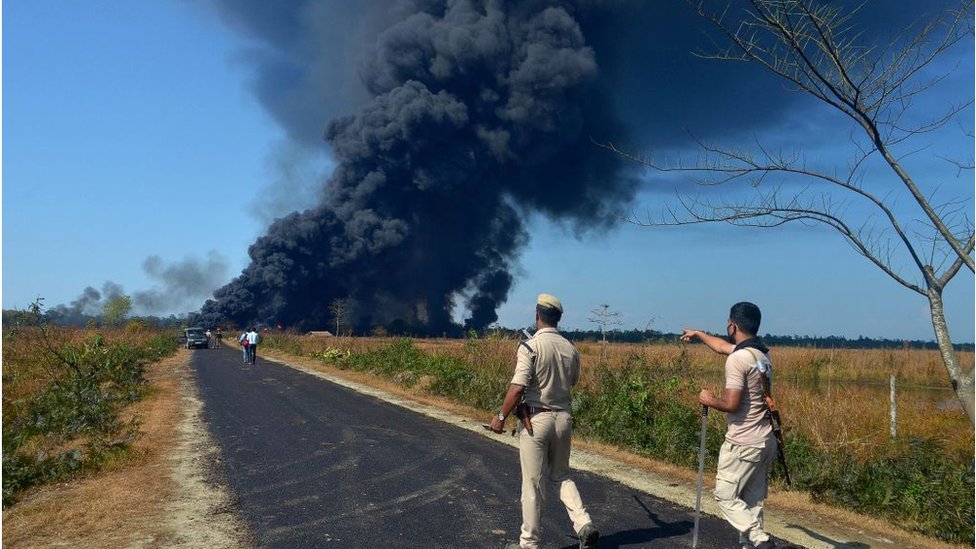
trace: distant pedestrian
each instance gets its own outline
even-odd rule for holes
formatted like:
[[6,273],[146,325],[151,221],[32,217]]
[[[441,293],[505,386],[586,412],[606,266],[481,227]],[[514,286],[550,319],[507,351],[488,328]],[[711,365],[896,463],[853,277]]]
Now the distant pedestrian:
[[237,342],[242,346],[243,358],[243,363],[248,365],[249,361],[249,356],[248,346],[249,342],[248,337],[248,331],[246,328],[239,337]]
[[247,342],[248,340],[247,350],[249,358],[248,362],[251,364],[255,364],[256,360],[256,351],[260,337],[257,331],[252,326],[247,333]]
[[215,348],[219,349],[220,347],[221,349],[222,337],[221,328],[218,326],[215,331]]
[[207,338],[207,345],[210,349],[213,345],[212,331],[208,328],[205,334]]
[[740,547],[766,549],[775,547],[764,527],[764,500],[767,495],[769,469],[777,451],[777,444],[765,403],[762,376],[772,380],[772,366],[768,356],[768,350],[757,336],[761,320],[761,310],[753,303],[741,302],[732,306],[727,325],[728,340],[693,329],[684,329],[681,337],[685,342],[698,338],[714,351],[728,356],[725,365],[725,383],[722,397],[718,398],[708,389],[701,390],[698,399],[701,404],[726,413],[728,429],[719,455],[714,496],[725,518],[739,533]]
[[490,430],[500,434],[504,429],[505,418],[519,407],[530,418],[531,430],[520,428],[519,451],[522,480],[521,496],[522,518],[520,542],[508,545],[507,549],[537,549],[540,545],[540,526],[545,487],[543,480],[556,487],[579,539],[581,549],[597,548],[599,534],[592,522],[570,473],[569,462],[572,442],[571,389],[580,379],[580,358],[577,349],[557,331],[557,325],[563,313],[563,307],[559,300],[547,293],[538,296],[535,317],[538,329],[534,337],[518,344],[517,359],[514,375],[498,415],[491,421]]

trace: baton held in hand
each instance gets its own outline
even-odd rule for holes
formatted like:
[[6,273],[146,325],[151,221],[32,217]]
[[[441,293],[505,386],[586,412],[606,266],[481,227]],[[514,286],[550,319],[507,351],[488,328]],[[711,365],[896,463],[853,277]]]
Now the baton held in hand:
[[693,549],[697,548],[698,540],[699,523],[701,514],[701,499],[703,482],[705,447],[708,407],[702,404],[701,417],[699,459],[697,481],[697,488],[692,546]]

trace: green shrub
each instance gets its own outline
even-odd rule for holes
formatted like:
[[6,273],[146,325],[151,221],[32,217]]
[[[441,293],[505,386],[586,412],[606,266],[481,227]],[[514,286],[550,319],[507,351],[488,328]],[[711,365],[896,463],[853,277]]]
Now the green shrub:
[[312,357],[325,362],[333,363],[350,356],[349,352],[334,348],[328,348],[322,351],[314,351],[310,353]]
[[302,355],[303,351],[300,340],[288,334],[281,334],[273,332],[266,334],[262,334],[260,344],[263,348],[274,349],[295,355]]
[[[687,366],[680,362],[652,367],[640,355],[633,355],[622,365],[614,368],[601,363],[596,372],[596,381],[587,389],[578,390],[574,396],[573,413],[578,433],[584,437],[621,446],[634,451],[679,465],[692,466],[697,465],[700,423],[699,410],[689,405],[696,389],[691,378],[680,371]],[[723,436],[717,428],[709,428],[706,441],[710,460],[715,458]]]
[[[799,461],[800,487],[809,490],[814,499],[839,504],[852,510],[893,520],[910,529],[954,543],[973,543],[974,502],[972,492],[975,481],[973,462],[961,456],[956,457],[948,456],[939,443],[931,439],[912,438],[906,441],[893,441],[881,459],[865,463],[846,453],[822,453],[810,452],[810,459]],[[798,457],[790,454],[791,459]]]
[[333,364],[340,368],[367,373],[413,386],[423,377],[430,380],[425,386],[425,391],[431,394],[448,397],[472,406],[488,408],[494,406],[504,388],[503,382],[493,376],[485,375],[460,358],[448,356],[430,355],[420,350],[408,338],[397,338],[387,344],[363,353],[351,353],[330,349],[313,353],[315,357]]
[[[29,334],[33,339],[23,345],[31,350],[25,360],[31,363],[44,363],[47,377],[42,389],[9,403],[3,417],[3,504],[5,508],[15,502],[19,492],[34,485],[63,480],[82,470],[95,469],[106,460],[125,452],[134,437],[136,424],[122,422],[118,416],[124,406],[143,397],[149,391],[142,376],[144,365],[176,351],[178,344],[171,336],[162,334],[134,344],[123,340],[109,342],[99,333],[89,333],[80,341],[57,342],[47,328],[39,328]],[[5,364],[5,386],[7,381]]]

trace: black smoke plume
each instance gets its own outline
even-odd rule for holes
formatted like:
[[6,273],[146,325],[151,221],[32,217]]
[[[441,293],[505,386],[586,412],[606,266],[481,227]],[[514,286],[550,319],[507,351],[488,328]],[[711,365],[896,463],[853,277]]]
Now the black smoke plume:
[[[610,224],[611,213],[628,205],[635,193],[634,173],[590,143],[590,139],[611,140],[625,148],[668,150],[694,145],[687,133],[706,140],[749,138],[764,127],[777,126],[804,97],[784,91],[781,84],[760,68],[694,57],[722,39],[687,3],[616,0],[542,1],[438,0],[306,1],[213,0],[225,22],[255,41],[246,58],[255,68],[254,92],[295,144],[321,146],[322,131],[337,167],[330,179],[308,196],[324,196],[315,207],[280,218],[249,250],[251,264],[203,306],[204,322],[234,321],[322,327],[330,323],[329,303],[344,298],[359,329],[398,320],[433,334],[451,330],[451,312],[457,304],[465,307],[471,327],[493,322],[513,283],[512,266],[528,239],[526,220],[538,212],[581,231]],[[868,32],[880,38],[913,16],[894,3],[869,4],[862,18]],[[748,5],[736,2],[733,11]]]
[[51,308],[46,314],[49,319],[56,324],[84,326],[89,320],[100,316],[106,304],[113,299],[125,294],[122,286],[107,280],[102,286],[101,292],[92,286],[86,287],[78,297],[68,305],[60,304]]
[[208,296],[226,280],[227,272],[226,260],[216,252],[209,251],[205,260],[189,257],[167,265],[160,256],[153,255],[146,258],[142,266],[147,276],[156,283],[152,289],[128,294],[122,285],[111,281],[104,282],[99,290],[91,286],[86,287],[78,297],[69,304],[58,304],[45,313],[48,319],[55,324],[81,326],[101,318],[106,305],[115,298],[128,295],[131,299],[132,314],[144,317],[167,314],[175,320],[174,312],[183,315]]
[[[452,309],[463,301],[469,326],[483,327],[497,319],[495,311],[511,290],[513,264],[528,239],[526,219],[535,212],[568,223],[579,231],[609,225],[615,210],[632,199],[637,183],[620,162],[592,146],[590,135],[625,135],[600,85],[597,59],[576,18],[580,10],[570,2],[416,1],[400,3],[393,11],[395,21],[381,32],[359,68],[360,83],[370,99],[355,114],[337,117],[326,123],[324,135],[337,164],[318,206],[280,218],[249,249],[251,264],[202,307],[202,323],[225,321],[324,326],[331,320],[330,302],[345,298],[353,325],[363,327],[400,321],[429,334],[453,330]],[[322,27],[310,2],[287,17],[277,14],[281,26]],[[307,51],[286,38],[308,36],[304,32],[284,33],[277,26],[275,35],[263,38],[293,52]],[[230,1],[224,8],[260,34],[259,17]],[[264,99],[271,95],[267,71],[262,73],[257,89]],[[303,116],[274,102],[284,118]]]
[[146,314],[155,314],[190,310],[203,299],[208,296],[226,280],[227,268],[225,259],[214,251],[210,251],[204,261],[190,256],[171,264],[165,264],[161,257],[154,255],[147,257],[143,263],[143,269],[147,276],[157,283],[153,289],[135,292],[132,296],[132,304],[135,311]]

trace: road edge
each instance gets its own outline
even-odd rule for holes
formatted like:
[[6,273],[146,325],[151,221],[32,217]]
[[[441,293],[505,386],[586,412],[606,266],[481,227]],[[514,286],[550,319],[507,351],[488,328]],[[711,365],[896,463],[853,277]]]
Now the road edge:
[[188,355],[182,363],[179,379],[179,397],[182,416],[176,428],[174,443],[167,456],[170,478],[175,487],[175,495],[165,504],[166,518],[176,536],[170,547],[201,547],[231,549],[242,549],[249,546],[250,537],[244,522],[237,514],[233,495],[227,484],[220,476],[218,470],[221,449],[214,441],[203,415],[204,404],[199,392],[196,373],[191,365],[192,355]]

